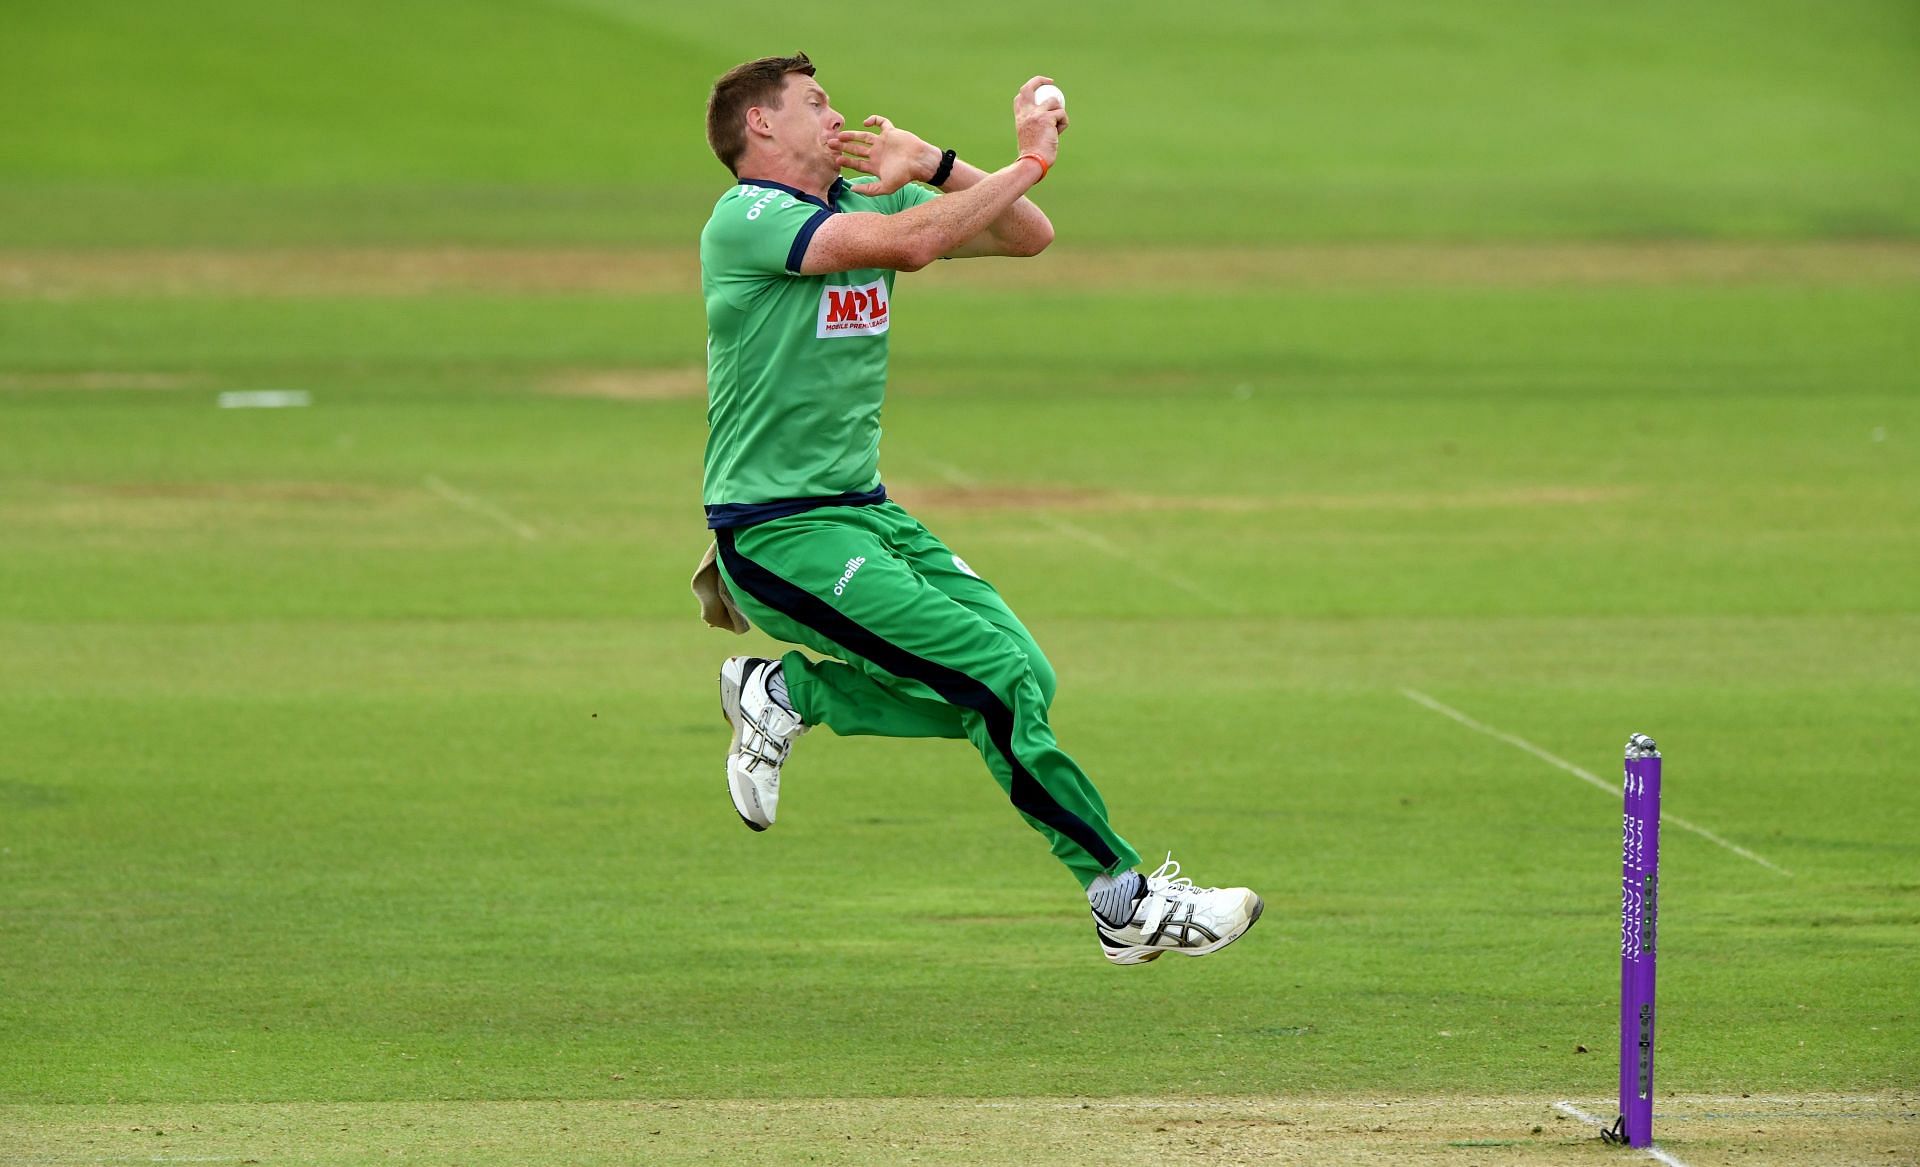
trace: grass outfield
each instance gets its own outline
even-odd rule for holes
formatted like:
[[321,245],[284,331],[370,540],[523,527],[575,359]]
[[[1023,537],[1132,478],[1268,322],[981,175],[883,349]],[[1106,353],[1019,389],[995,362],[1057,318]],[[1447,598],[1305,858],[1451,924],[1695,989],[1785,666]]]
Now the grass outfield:
[[713,203],[719,171],[704,146],[700,111],[710,81],[741,59],[805,48],[849,120],[880,112],[982,164],[1010,158],[1009,98],[1025,77],[1045,70],[1064,85],[1075,121],[1046,197],[1074,240],[1127,247],[1148,239],[1241,247],[1263,239],[1910,236],[1920,231],[1920,93],[1914,6],[1899,0],[1621,0],[1602,9],[1501,0],[1450,3],[1226,0],[1187,20],[1151,4],[1104,5],[1096,21],[1069,7],[1040,12],[1019,0],[978,0],[961,20],[943,5],[897,5],[858,36],[812,7],[733,4],[669,5],[640,0],[342,0],[319,7],[222,0],[139,6],[119,0],[14,3],[0,106],[27,114],[0,123],[0,246],[450,242],[682,244]]
[[[673,296],[241,302],[182,297],[18,303],[41,324],[10,339],[10,368],[93,380],[7,389],[0,695],[8,834],[0,1083],[15,1102],[911,1096],[1428,1091],[1598,1097],[1613,1073],[1616,801],[1415,701],[1408,689],[1605,775],[1628,729],[1659,733],[1669,755],[1669,809],[1773,865],[1678,830],[1667,841],[1662,1075],[1677,1091],[1882,1091],[1912,1083],[1920,797],[1902,777],[1915,695],[1918,480],[1909,287],[1268,291],[1221,306],[1110,289],[1020,313],[973,285],[904,291],[887,467],[897,490],[1014,599],[1067,678],[1056,720],[1143,850],[1175,849],[1202,878],[1258,885],[1274,905],[1256,933],[1221,959],[1115,971],[1099,960],[1068,883],[960,745],[810,737],[794,760],[782,824],[763,838],[739,829],[720,794],[713,665],[740,643],[695,623],[683,581],[703,542],[691,498],[703,403],[683,389],[625,399],[560,392],[584,365],[640,374],[669,339],[613,324],[685,313]],[[1296,359],[1235,355],[1221,311],[1284,322]],[[1096,328],[1073,361],[1000,375],[1047,350],[1035,316]],[[312,392],[307,410],[219,410],[218,391],[274,387]],[[488,321],[459,367],[439,367],[457,321]],[[1141,367],[1129,332],[1160,319],[1162,365]],[[115,390],[114,373],[183,379]]]
[[[950,265],[900,281],[884,469],[890,488],[1008,595],[1060,669],[1056,725],[1143,854],[1267,894],[1260,926],[1220,957],[1117,970],[1100,959],[1074,888],[962,744],[809,737],[795,751],[778,828],[752,836],[725,802],[714,672],[724,654],[773,646],[700,627],[685,582],[700,551],[701,326],[687,245],[718,186],[692,120],[707,79],[748,52],[829,47],[805,13],[761,12],[751,45],[715,32],[713,17],[609,0],[509,6],[302,9],[206,0],[192,10],[29,4],[27,52],[0,74],[0,105],[33,99],[44,116],[0,126],[0,1164],[227,1158],[280,1162],[1080,1161],[1118,1136],[1145,1158],[1469,1163],[1613,1162],[1576,1110],[1601,1115],[1616,1075],[1618,797],[1608,787],[1630,730],[1656,734],[1667,755],[1661,1005],[1662,1144],[1686,1164],[1908,1162],[1920,1147],[1920,796],[1908,761],[1920,748],[1920,244],[1912,11],[1899,5],[1695,4],[1683,23],[1486,4],[1469,9],[1222,6],[1226,39],[1124,12],[1061,50],[1080,160],[1042,190],[1062,240],[1041,260]],[[964,120],[894,58],[823,77],[843,108],[883,107],[988,159],[1006,86],[1041,66],[907,13],[901,36],[943,34]],[[1218,73],[1229,95],[1286,110],[1216,187],[1142,138],[1228,153],[1245,138],[1166,99]],[[304,391],[303,409],[221,409],[223,392]]]

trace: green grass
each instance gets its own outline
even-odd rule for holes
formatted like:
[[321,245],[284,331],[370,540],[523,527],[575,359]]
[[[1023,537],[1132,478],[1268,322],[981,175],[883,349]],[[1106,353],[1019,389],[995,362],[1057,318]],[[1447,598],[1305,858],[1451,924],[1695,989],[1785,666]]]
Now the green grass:
[[[1832,271],[1816,279],[1498,287],[1129,279],[1032,287],[902,277],[883,470],[898,494],[1007,594],[1059,667],[1058,729],[1143,852],[1268,895],[1260,927],[1221,957],[1115,970],[1099,959],[1073,889],[962,744],[809,737],[795,755],[776,831],[742,831],[722,796],[714,670],[723,654],[772,647],[699,627],[685,580],[705,543],[697,501],[703,401],[586,399],[547,391],[571,372],[697,367],[703,326],[692,295],[554,294],[48,294],[0,286],[0,1112],[45,1146],[96,1119],[66,1104],[306,1104],[269,1122],[361,1103],[1086,1095],[1606,1097],[1614,1077],[1617,800],[1409,698],[1420,692],[1609,779],[1628,731],[1655,733],[1668,753],[1667,809],[1792,872],[1785,876],[1677,827],[1664,840],[1661,1078],[1676,1093],[1901,1092],[1920,1079],[1920,791],[1909,779],[1920,699],[1920,284]],[[0,247],[226,247],[339,243],[688,245],[719,182],[696,129],[706,79],[751,52],[814,48],[843,110],[880,109],[991,161],[1007,92],[1045,66],[1074,101],[1073,158],[1043,190],[1068,265],[1077,247],[1335,239],[1912,236],[1920,219],[1913,12],[1895,4],[1560,7],[1228,6],[1185,28],[1140,5],[1093,26],[1021,8],[1058,50],[1008,54],[996,6],[962,29],[903,12],[901,40],[939,38],[940,84],[917,55],[836,49],[815,11],[756,9],[751,44],[712,12],[619,3],[282,7],[209,2],[191,7],[27,4],[10,16],[0,124]],[[310,409],[219,410],[221,390],[306,389]]]
[[[850,121],[878,112],[987,164],[1010,153],[1009,98],[1026,76],[1044,69],[1064,84],[1074,117],[1064,162],[1046,191],[1071,240],[1086,242],[1447,237],[1912,235],[1920,230],[1920,20],[1910,5],[1874,0],[1613,4],[1602,10],[1498,0],[1447,6],[1377,3],[1223,4],[1187,21],[1145,3],[1043,13],[1007,0],[971,6],[965,21],[936,6],[890,10],[884,47],[844,40],[814,9],[605,0],[337,3],[316,8],[222,0],[154,6],[38,0],[14,5],[0,105],[27,114],[0,125],[0,243],[34,245],[432,240],[681,243],[726,182],[703,142],[705,88],[728,66],[753,56],[808,48]],[[1010,51],[1009,28],[1031,39]]]
[[[1614,806],[1575,779],[1411,703],[1412,687],[1604,773],[1628,729],[1658,732],[1670,753],[1669,807],[1794,872],[1787,879],[1679,830],[1668,835],[1664,1074],[1684,1089],[1875,1089],[1911,1079],[1920,891],[1920,800],[1901,778],[1915,693],[1919,405],[1898,319],[1909,292],[1698,291],[1261,293],[1230,310],[1273,319],[1311,356],[1267,361],[1229,319],[1165,332],[1153,369],[1133,331],[1154,305],[1127,294],[1060,301],[1048,318],[1085,323],[1077,373],[996,303],[962,291],[903,296],[887,473],[1024,612],[1067,678],[1056,719],[1143,849],[1175,847],[1201,875],[1265,888],[1274,910],[1242,948],[1217,960],[1122,973],[1098,961],[1065,880],[960,745],[809,738],[795,761],[784,821],[764,839],[738,829],[718,792],[711,668],[736,642],[694,624],[683,580],[703,542],[688,490],[703,424],[699,401],[593,402],[530,392],[547,366],[662,360],[673,333],[621,335],[614,318],[676,320],[676,306],[636,299],[32,303],[13,366],[176,368],[207,378],[195,391],[11,391],[0,584],[6,852],[4,1097],[36,1100],[481,1098],[1401,1089],[1602,1090],[1613,1016]],[[997,486],[1094,492],[1095,502],[981,511],[950,492],[954,472]],[[213,408],[214,386],[304,386],[312,409],[248,413]],[[430,477],[503,508],[537,538],[436,495]],[[442,372],[463,318],[476,323],[465,372]],[[1042,379],[994,382],[1002,358]],[[1135,1027],[1148,1015],[1160,1037],[1145,1057]]]

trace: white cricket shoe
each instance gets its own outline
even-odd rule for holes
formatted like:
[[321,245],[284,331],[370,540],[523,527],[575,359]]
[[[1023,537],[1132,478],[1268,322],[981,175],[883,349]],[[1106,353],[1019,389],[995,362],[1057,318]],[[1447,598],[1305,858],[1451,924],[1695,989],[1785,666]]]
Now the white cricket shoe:
[[794,741],[808,730],[796,714],[780,705],[768,694],[768,679],[781,664],[770,659],[741,656],[727,659],[720,674],[722,712],[734,730],[727,765],[729,789],[733,804],[742,821],[754,831],[765,831],[775,820],[779,795],[780,771]]
[[1179,876],[1180,866],[1170,855],[1160,868],[1145,877],[1146,889],[1126,927],[1115,928],[1095,912],[1096,927],[1105,957],[1117,966],[1147,963],[1170,951],[1195,958],[1215,952],[1242,936],[1262,914],[1263,900],[1248,888],[1196,888],[1190,879]]

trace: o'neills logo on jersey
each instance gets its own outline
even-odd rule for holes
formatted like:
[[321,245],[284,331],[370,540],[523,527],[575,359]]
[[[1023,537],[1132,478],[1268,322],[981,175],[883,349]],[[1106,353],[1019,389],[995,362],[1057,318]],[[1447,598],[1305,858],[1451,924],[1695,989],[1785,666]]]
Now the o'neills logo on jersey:
[[887,291],[884,279],[867,284],[849,287],[828,286],[823,291],[820,303],[816,337],[821,338],[884,334],[889,328]]

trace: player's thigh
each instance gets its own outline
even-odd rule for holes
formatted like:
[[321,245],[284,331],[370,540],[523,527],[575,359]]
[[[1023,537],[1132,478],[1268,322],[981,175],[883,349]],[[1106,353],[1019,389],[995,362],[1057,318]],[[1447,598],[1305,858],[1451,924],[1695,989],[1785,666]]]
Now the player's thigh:
[[843,658],[875,676],[897,682],[913,694],[952,701],[965,683],[983,684],[1006,700],[1031,668],[1023,647],[988,619],[943,592],[874,529],[864,523],[801,517],[754,526],[721,538],[720,564],[751,618],[764,618],[768,632]]
[[878,531],[839,510],[833,517],[811,513],[717,533],[718,563],[735,601],[755,627],[774,639],[805,646],[831,657],[851,661],[852,651],[821,630],[821,621],[800,618],[809,603],[830,602],[850,567],[894,554]]
[[1027,658],[1048,704],[1052,702],[1057,683],[1055,671],[1036,640],[995,587],[932,532],[908,516],[903,532],[895,536],[895,545],[928,583],[999,630],[1018,645]]

